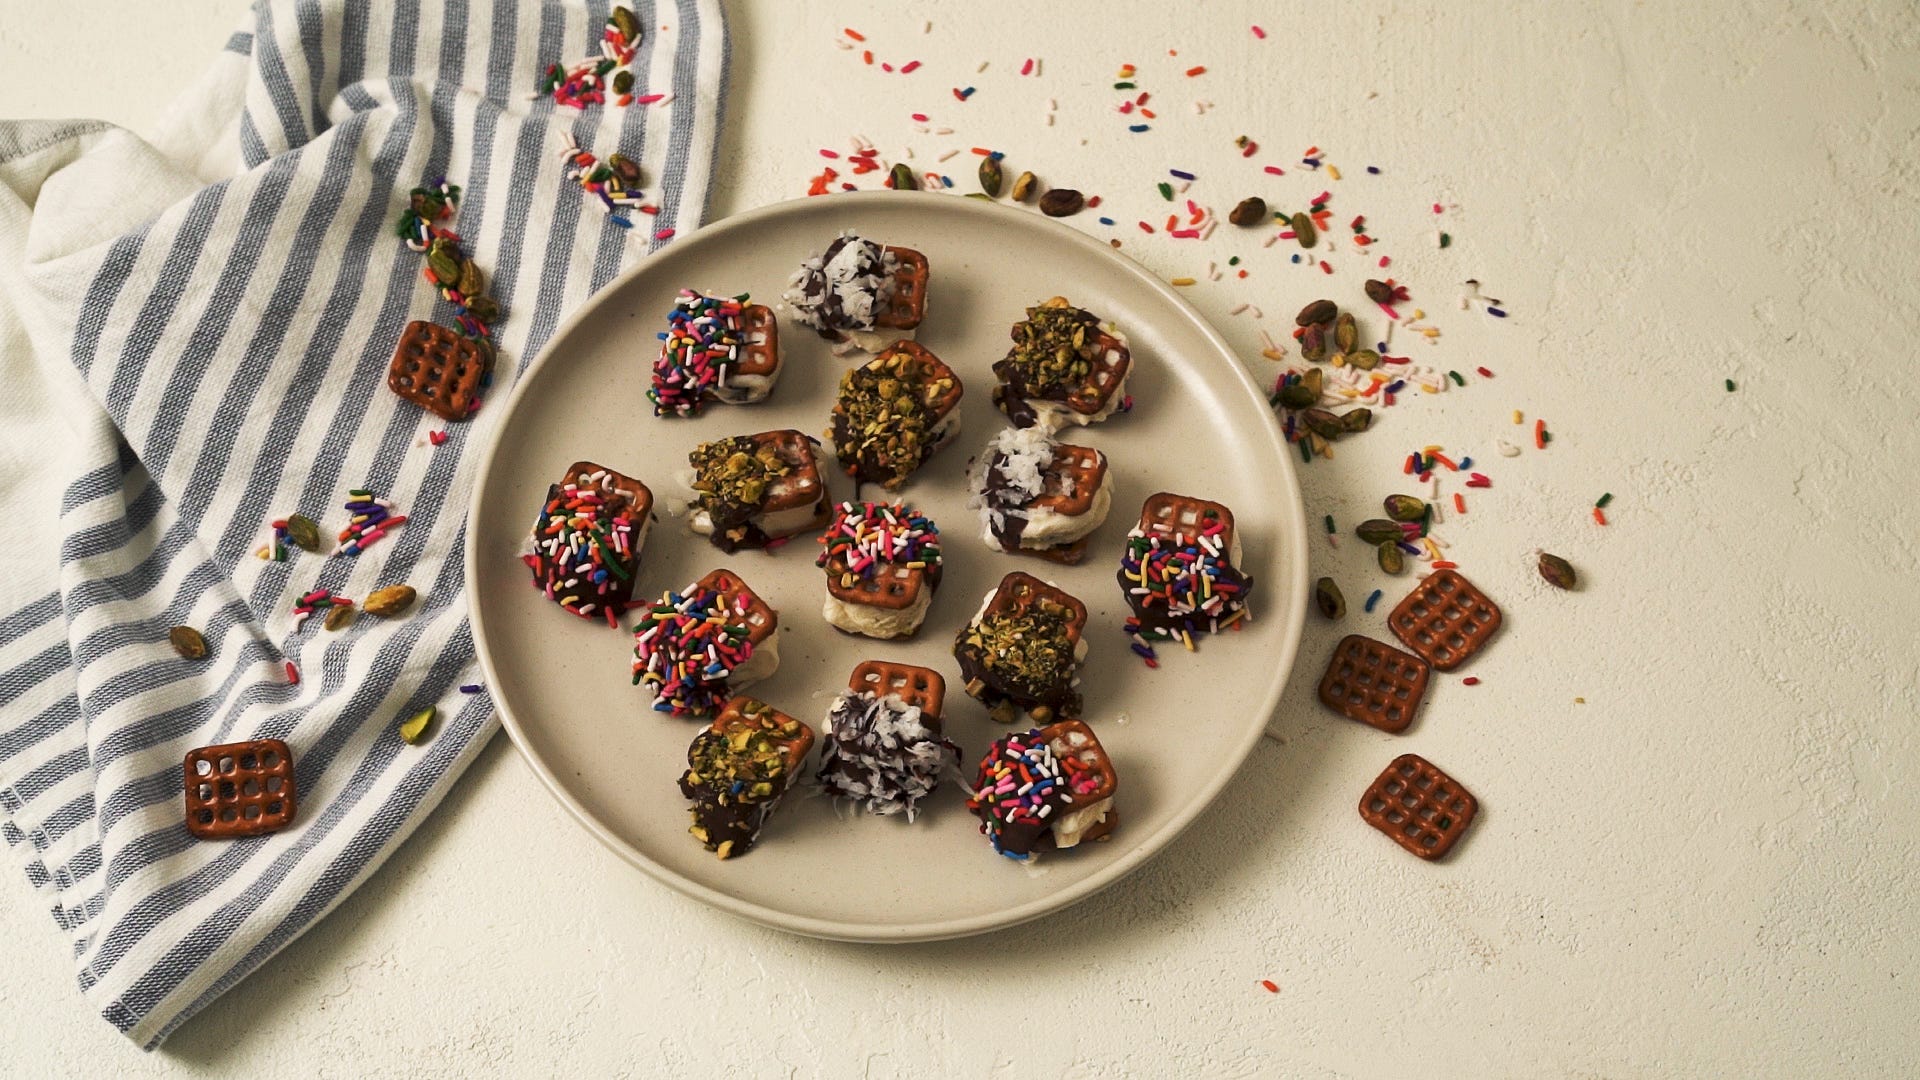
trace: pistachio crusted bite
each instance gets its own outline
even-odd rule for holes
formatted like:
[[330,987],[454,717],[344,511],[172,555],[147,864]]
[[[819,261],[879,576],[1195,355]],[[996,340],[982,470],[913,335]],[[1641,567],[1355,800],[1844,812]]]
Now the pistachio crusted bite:
[[957,635],[954,650],[968,693],[990,707],[992,719],[1010,723],[1023,714],[1041,722],[1079,715],[1082,703],[1077,688],[1077,666],[1085,651],[1080,636],[1086,620],[1085,605],[1057,588],[1021,572],[1010,573],[987,599],[977,617]]
[[1019,427],[1041,426],[1057,427],[1064,423],[1084,425],[1102,420],[1126,406],[1125,388],[1132,360],[1124,337],[1101,327],[1098,317],[1059,296],[1027,309],[1027,318],[1012,327],[1013,348],[992,367],[999,382],[993,393],[993,402]]
[[901,341],[871,361],[844,374],[832,419],[832,433],[837,457],[845,471],[858,480],[879,483],[889,489],[898,489],[919,467],[958,433],[960,417],[955,410],[964,388],[949,366],[916,343]]
[[796,778],[815,737],[807,725],[756,699],[742,696],[732,699],[711,726],[697,735],[688,749],[688,767],[678,782],[684,797],[692,801],[690,833],[723,860],[749,851],[780,800]]
[[707,534],[715,545],[728,553],[743,548],[771,547],[778,540],[823,524],[829,509],[828,495],[816,462],[814,441],[798,431],[788,429],[726,438],[698,445],[689,455],[695,498],[689,525],[697,532]]

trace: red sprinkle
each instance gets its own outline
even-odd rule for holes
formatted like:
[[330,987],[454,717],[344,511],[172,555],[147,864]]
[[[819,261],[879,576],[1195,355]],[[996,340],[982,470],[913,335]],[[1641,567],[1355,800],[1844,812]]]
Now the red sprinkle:
[[837,160],[841,155],[836,151],[830,149],[822,148],[819,152],[820,156],[825,158]]
[[1430,564],[1432,569],[1456,569],[1458,564],[1452,561],[1440,560]]
[[1545,423],[1544,419],[1537,419],[1534,428],[1534,438],[1536,449],[1544,449],[1545,445]]
[[[1260,985],[1269,992],[1277,994],[1279,990],[1278,986],[1270,980],[1260,980]],[[1264,34],[1260,33],[1258,27],[1253,28],[1259,36],[1264,37]]]
[[899,71],[904,74],[911,73],[922,66],[922,62],[918,60],[914,60],[902,66]]
[[1102,196],[1095,195],[1088,198],[1085,204],[1087,208],[1096,208],[1102,203]]
[[1323,273],[1331,275],[1333,271],[1330,265],[1325,260],[1321,260],[1319,265],[1323,272]]
[[1457,492],[1453,494],[1453,501],[1456,513],[1465,514],[1467,511],[1463,496]]
[[1480,681],[1477,677],[1468,676],[1462,680],[1464,686],[1474,686],[1479,685]]
[[675,234],[675,230],[671,229],[663,229],[655,232],[653,238],[658,241],[663,241],[671,239]]
[[951,92],[956,99],[963,102],[967,100],[966,96],[961,89],[956,87]]
[[287,661],[284,666],[287,679],[291,685],[298,685],[300,681],[299,671],[291,661]]
[[1269,165],[1264,167],[1264,172],[1271,175],[1284,175],[1284,170],[1277,166]]
[[864,63],[870,66],[874,63],[874,55],[871,50],[863,51],[863,57]]
[[1185,73],[1187,77],[1195,77],[1205,73],[1207,69],[1203,66],[1197,66],[1187,69]]
[[1484,366],[1476,368],[1477,373],[1483,377],[1488,378],[1494,378],[1494,373]]
[[863,42],[867,40],[862,34],[851,28],[843,28],[843,34],[849,38],[857,42]]
[[1592,510],[1592,516],[1596,523],[1603,526],[1607,525],[1608,521],[1602,509],[1596,506]]
[[[1251,31],[1256,38],[1264,40],[1267,35],[1263,28],[1256,24],[1251,27]],[[1271,990],[1272,984],[1267,982],[1266,984]]]

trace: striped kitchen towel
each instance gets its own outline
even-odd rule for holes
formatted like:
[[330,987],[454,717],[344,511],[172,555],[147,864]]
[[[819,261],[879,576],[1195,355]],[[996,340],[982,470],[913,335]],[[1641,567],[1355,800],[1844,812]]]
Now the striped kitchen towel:
[[[72,944],[82,993],[107,1021],[148,1050],[296,937],[373,871],[435,806],[496,726],[478,674],[462,588],[465,506],[497,409],[451,425],[394,396],[384,384],[395,341],[409,319],[453,324],[453,309],[421,275],[426,261],[394,234],[411,188],[442,176],[465,191],[448,219],[500,308],[492,399],[498,401],[565,315],[641,256],[700,224],[712,174],[728,53],[719,0],[627,0],[640,28],[632,103],[568,107],[536,93],[547,69],[599,52],[606,0],[264,0],[152,139],[93,122],[0,122],[0,573],[0,830]],[[183,823],[182,757],[190,747],[258,737],[285,739],[295,757],[299,820],[278,834],[226,842],[195,840]],[[259,558],[270,521],[301,513],[329,535],[343,527],[351,488],[376,491],[410,519],[355,557],[288,550],[285,562]],[[641,164],[643,198],[659,212],[620,229],[565,172],[570,141],[604,159],[616,149]],[[316,588],[353,598],[404,581],[421,597],[403,618],[361,618],[341,632],[294,624],[293,605]],[[433,705],[441,717],[423,745],[404,744],[395,722]],[[167,643],[176,623],[204,633],[206,658],[182,660]]]

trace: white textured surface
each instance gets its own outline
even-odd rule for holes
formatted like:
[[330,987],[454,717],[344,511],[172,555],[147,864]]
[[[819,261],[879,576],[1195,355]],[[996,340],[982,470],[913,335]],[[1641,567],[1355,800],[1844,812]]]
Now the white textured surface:
[[[1330,185],[1337,222],[1362,212],[1445,337],[1414,355],[1500,377],[1407,405],[1304,471],[1310,512],[1351,524],[1393,487],[1407,449],[1436,441],[1486,460],[1497,483],[1445,530],[1466,570],[1507,609],[1502,639],[1470,667],[1481,687],[1443,676],[1413,730],[1396,739],[1328,715],[1311,694],[1336,632],[1314,616],[1288,703],[1212,822],[1123,886],[1048,923],[983,940],[889,950],[794,940],[709,913],[642,879],[570,825],[502,739],[391,864],[313,932],[146,1059],[79,1007],[63,945],[21,881],[0,885],[0,1006],[9,1020],[0,1071],[26,1075],[263,1074],[293,1051],[313,1073],[929,1075],[1912,1075],[1920,1066],[1916,1034],[1916,656],[1911,627],[1920,515],[1902,482],[1920,447],[1914,394],[1890,343],[1920,315],[1914,274],[1920,50],[1914,11],[1903,3],[1560,6],[1467,18],[1453,5],[1320,5],[1294,16],[1260,3],[1020,5],[920,3],[935,32],[887,6],[736,4],[732,118],[716,213],[788,197],[856,129],[892,153],[992,144],[1048,178],[1104,193],[1121,223],[1164,210],[1150,185],[1178,166],[1220,212],[1255,190],[1289,207]],[[57,5],[0,0],[0,112],[99,115],[141,128],[240,18],[240,3]],[[1172,277],[1249,247],[1250,279],[1195,287],[1194,298],[1261,367],[1253,335],[1322,293],[1358,306],[1359,260],[1324,279],[1247,244],[1180,245],[1122,229],[1127,251]],[[1352,804],[1376,771],[1402,749],[1426,754],[1480,795],[1483,817],[1447,865],[1421,865],[1359,822]],[[1129,137],[1109,113],[1113,67],[1131,59],[1164,110],[1153,134]],[[1347,176],[1262,178],[1230,142],[1244,131],[1284,165],[1317,142]],[[1558,437],[1547,452],[1503,460],[1486,448],[1515,406],[1548,417]],[[887,57],[927,62],[914,77],[881,76],[831,44],[852,23]],[[1552,594],[1527,567],[1540,545],[1573,559],[1589,583],[1577,595]],[[1356,603],[1373,585],[1365,550],[1312,551]],[[1454,310],[1455,282],[1474,275],[1508,303],[1505,324]],[[1432,201],[1451,202],[1447,252],[1425,240]],[[959,128],[950,139],[909,135],[914,108]],[[1585,517],[1600,491],[1615,492],[1607,530]],[[1264,324],[1224,314],[1244,298],[1269,312]],[[83,76],[71,80],[81,33],[95,35]],[[1046,97],[1059,98],[1058,126],[1040,126]],[[1012,75],[1038,49],[1042,78]],[[980,87],[963,107],[946,87]],[[1384,629],[1356,612],[1344,629]]]

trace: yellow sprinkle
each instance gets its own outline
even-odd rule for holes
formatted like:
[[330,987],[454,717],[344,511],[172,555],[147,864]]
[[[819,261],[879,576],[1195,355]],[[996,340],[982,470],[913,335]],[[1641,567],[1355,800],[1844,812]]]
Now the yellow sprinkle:
[[1196,651],[1192,636],[1189,632],[1183,631],[1182,638],[1186,649],[1190,652]]
[[1430,454],[1443,451],[1445,446],[1434,444],[1432,445],[1428,445],[1423,448],[1423,452]]
[[1341,175],[1340,172],[1336,166],[1329,165],[1328,170],[1330,175],[1333,180],[1337,181],[1341,179]]
[[1422,391],[1430,394],[1439,392],[1435,386],[1423,383],[1420,386]]
[[1335,368],[1342,368],[1347,366],[1347,361],[1344,353],[1335,353],[1330,360],[1330,365]]
[[1576,704],[1585,704],[1587,700],[1583,697],[1576,697],[1574,700]]
[[1343,388],[1338,392],[1343,396],[1349,399],[1359,398],[1360,394],[1357,390]]
[[1424,319],[1424,310],[1416,308],[1411,316],[1413,320]]
[[1195,279],[1190,277],[1179,277],[1171,280],[1170,284],[1177,287],[1191,286],[1195,283]]
[[1523,423],[1523,414],[1521,410],[1515,409],[1512,414],[1512,420],[1513,424],[1518,425]]
[[1261,355],[1266,359],[1273,361],[1281,361],[1284,357],[1284,353],[1276,349],[1263,349]]

